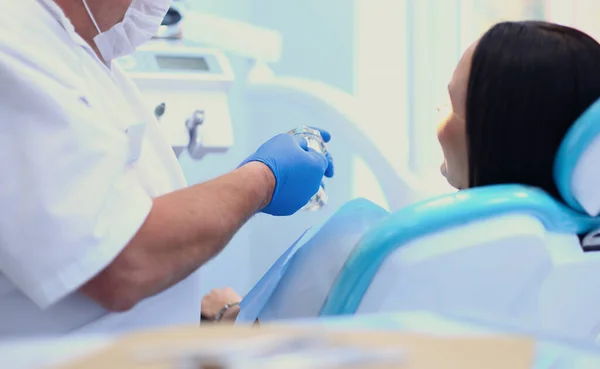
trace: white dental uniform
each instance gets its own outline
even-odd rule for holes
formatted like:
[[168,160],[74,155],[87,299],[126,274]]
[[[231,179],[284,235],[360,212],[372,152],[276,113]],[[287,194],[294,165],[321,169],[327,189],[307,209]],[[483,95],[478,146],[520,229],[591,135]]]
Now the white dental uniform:
[[69,20],[52,0],[1,0],[7,4],[0,15],[0,333],[0,339],[36,335],[63,335],[76,332],[111,333],[164,325],[198,323],[201,298],[197,273],[161,294],[146,300],[128,312],[116,314],[106,311],[76,290],[112,262],[139,229],[151,209],[152,198],[185,187],[185,180],[173,151],[163,137],[150,108],[144,105],[140,92],[114,64],[108,67],[99,60],[86,42],[77,35]]

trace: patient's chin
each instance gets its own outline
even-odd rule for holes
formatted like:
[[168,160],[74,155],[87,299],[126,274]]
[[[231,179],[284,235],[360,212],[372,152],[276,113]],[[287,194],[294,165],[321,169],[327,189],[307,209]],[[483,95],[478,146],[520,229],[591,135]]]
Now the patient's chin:
[[440,167],[440,171],[441,175],[445,178],[448,184],[452,187],[460,191],[460,190],[464,189],[462,188],[464,187],[459,185],[460,181],[456,181],[454,177],[453,179],[452,173],[448,173],[447,164],[445,160],[441,165]]
[[458,190],[461,190],[462,188],[462,186],[460,186],[460,182],[458,181],[453,180],[452,176],[447,176],[446,179],[449,185],[454,188]]

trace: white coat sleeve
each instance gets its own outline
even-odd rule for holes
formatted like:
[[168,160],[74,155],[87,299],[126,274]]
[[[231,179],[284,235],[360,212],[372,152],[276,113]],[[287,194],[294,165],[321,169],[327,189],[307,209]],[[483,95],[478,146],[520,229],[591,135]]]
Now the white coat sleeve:
[[111,122],[102,121],[78,91],[24,61],[1,56],[0,61],[0,220],[0,271],[43,310],[76,290],[110,264],[132,238],[144,222],[152,206],[152,200],[141,187],[128,163],[129,144],[126,132]]

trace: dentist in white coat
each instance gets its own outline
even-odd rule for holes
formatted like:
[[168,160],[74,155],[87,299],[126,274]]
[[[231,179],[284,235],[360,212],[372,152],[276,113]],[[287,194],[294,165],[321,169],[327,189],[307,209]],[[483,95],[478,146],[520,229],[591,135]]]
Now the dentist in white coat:
[[173,324],[198,323],[201,316],[197,269],[223,249],[237,230],[258,211],[278,216],[293,214],[315,194],[324,176],[333,176],[332,160],[307,148],[305,141],[283,133],[266,142],[234,171],[209,182],[187,187],[174,153],[160,134],[153,114],[143,103],[139,92],[112,61],[131,52],[154,35],[170,5],[170,0],[1,0],[3,6],[0,23],[0,339],[38,335],[64,335],[76,332],[118,332]]

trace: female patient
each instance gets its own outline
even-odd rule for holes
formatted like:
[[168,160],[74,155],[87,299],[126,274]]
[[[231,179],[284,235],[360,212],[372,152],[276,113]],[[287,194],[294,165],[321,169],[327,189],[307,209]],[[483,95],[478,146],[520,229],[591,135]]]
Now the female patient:
[[[507,183],[516,183],[540,187],[558,199],[559,195],[553,179],[553,162],[560,143],[572,124],[600,95],[600,44],[587,35],[574,29],[544,22],[505,22],[494,26],[466,50],[455,70],[448,87],[452,111],[438,128],[438,136],[444,155],[441,171],[451,185],[457,189]],[[213,291],[205,297],[202,304],[203,314],[213,318],[226,304],[239,301],[240,297],[229,289]],[[226,319],[235,319],[237,313],[235,309],[222,316]]]

